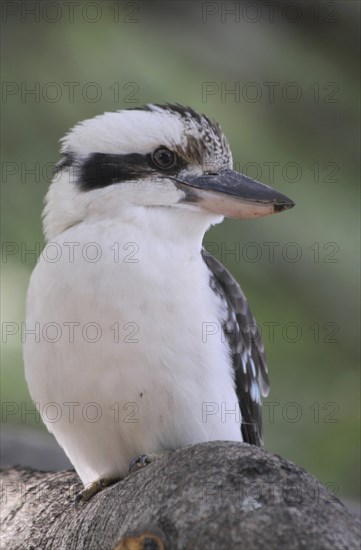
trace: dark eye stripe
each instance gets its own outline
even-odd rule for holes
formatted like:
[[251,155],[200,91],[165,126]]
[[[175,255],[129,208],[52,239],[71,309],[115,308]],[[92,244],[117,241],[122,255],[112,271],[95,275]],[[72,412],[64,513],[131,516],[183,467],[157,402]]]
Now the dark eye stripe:
[[136,179],[140,179],[149,176],[151,171],[145,155],[137,154],[117,155],[113,154],[93,153],[78,168],[77,180],[82,190],[87,191],[108,186],[115,183]]
[[[77,163],[71,155],[67,154],[63,160],[56,167],[55,173],[67,167],[73,168],[77,183],[83,191],[88,191],[127,181],[143,179],[157,173],[149,153],[144,155],[136,153],[122,155],[98,153],[91,153],[84,162]],[[176,175],[182,166],[177,165],[167,172]]]

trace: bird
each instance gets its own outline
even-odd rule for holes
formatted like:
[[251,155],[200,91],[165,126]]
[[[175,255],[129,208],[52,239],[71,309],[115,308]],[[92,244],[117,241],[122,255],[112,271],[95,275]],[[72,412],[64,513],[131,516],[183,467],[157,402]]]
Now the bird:
[[[230,145],[219,124],[207,116],[179,104],[165,103],[108,112],[76,124],[62,139],[61,156],[45,199],[43,225],[46,244],[31,277],[27,295],[26,326],[29,331],[24,343],[24,363],[28,388],[44,423],[68,456],[85,487],[77,497],[86,501],[105,486],[148,464],[156,456],[193,444],[216,440],[233,440],[261,446],[263,442],[261,406],[270,389],[264,347],[256,329],[256,322],[240,286],[228,270],[203,247],[203,238],[207,230],[227,217],[239,219],[265,216],[292,208],[295,202],[274,189],[234,170]],[[29,329],[38,329],[35,336]]]

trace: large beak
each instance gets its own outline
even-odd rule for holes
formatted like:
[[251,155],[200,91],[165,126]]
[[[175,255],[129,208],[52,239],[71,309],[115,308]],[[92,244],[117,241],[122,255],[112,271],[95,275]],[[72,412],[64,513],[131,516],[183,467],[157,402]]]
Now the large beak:
[[279,212],[293,207],[295,203],[291,199],[268,186],[230,169],[225,169],[216,174],[204,174],[200,176],[187,176],[176,181],[176,186],[186,192],[185,202],[197,203],[203,208],[215,213],[234,218],[251,218],[264,216]]

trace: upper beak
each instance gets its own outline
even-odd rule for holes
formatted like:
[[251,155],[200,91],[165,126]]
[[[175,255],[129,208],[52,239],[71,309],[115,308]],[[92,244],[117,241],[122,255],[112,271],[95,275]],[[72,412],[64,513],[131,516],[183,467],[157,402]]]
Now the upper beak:
[[225,169],[216,174],[204,174],[200,176],[188,176],[177,181],[177,186],[186,192],[186,201],[196,202],[201,206],[209,211],[229,217],[238,218],[248,218],[259,217],[279,212],[293,207],[295,203],[286,196],[268,186],[230,169]]

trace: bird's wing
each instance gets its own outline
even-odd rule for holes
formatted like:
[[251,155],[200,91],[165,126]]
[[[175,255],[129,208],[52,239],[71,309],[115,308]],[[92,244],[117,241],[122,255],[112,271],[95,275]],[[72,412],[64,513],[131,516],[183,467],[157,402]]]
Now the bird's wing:
[[216,293],[224,304],[225,315],[222,327],[229,346],[233,365],[236,390],[242,417],[241,431],[245,442],[259,446],[263,444],[262,433],[262,421],[261,412],[262,406],[261,397],[267,396],[269,391],[268,372],[265,357],[264,349],[255,320],[251,312],[246,299],[239,285],[227,269],[213,256],[203,249],[202,256],[205,263],[210,271],[210,282],[212,290]]

